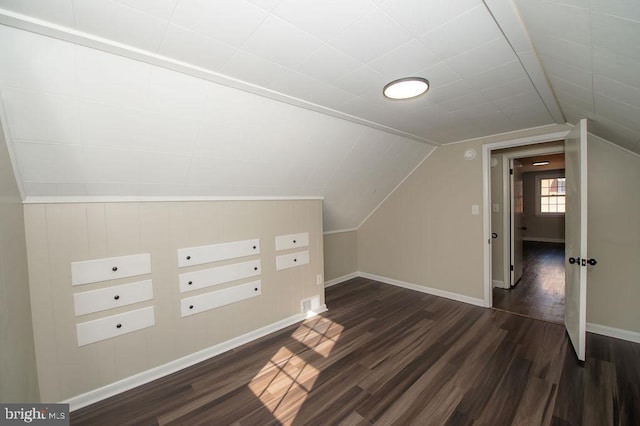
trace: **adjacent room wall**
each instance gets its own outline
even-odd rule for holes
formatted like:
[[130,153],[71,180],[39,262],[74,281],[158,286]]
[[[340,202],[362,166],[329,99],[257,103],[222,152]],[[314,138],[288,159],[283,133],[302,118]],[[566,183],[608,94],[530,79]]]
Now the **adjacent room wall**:
[[358,270],[357,259],[357,230],[324,234],[324,255],[325,271],[324,282],[329,283],[343,279],[348,276],[355,274]]
[[[480,303],[483,296],[483,246],[485,242],[482,230],[482,144],[515,139],[566,130],[570,127],[557,125],[494,136],[439,147],[399,186],[359,229],[357,238],[359,271],[429,288],[463,296]],[[464,160],[464,152],[471,147],[478,153],[473,160]],[[480,214],[472,216],[472,205],[479,205]]]
[[[25,216],[37,365],[42,399],[49,401],[65,400],[158,366],[301,313],[301,300],[318,295],[324,304],[324,286],[316,284],[318,274],[323,275],[322,200],[287,200],[283,201],[224,201],[121,203],[35,204],[25,205]],[[75,286],[71,285],[71,262],[141,253],[151,253],[151,275]],[[73,293],[101,288],[152,278],[154,300],[78,317],[74,316]],[[80,347],[77,346],[76,324],[146,306],[155,306],[155,326]],[[262,274],[258,277],[179,294],[178,273],[260,258]],[[261,253],[250,257],[177,269],[177,249],[254,238],[260,238]],[[183,318],[180,309],[180,298],[225,288],[256,279],[262,279],[262,292],[260,296]],[[275,235],[309,232],[310,264],[276,272],[275,257]]]
[[31,306],[29,298],[29,287],[23,209],[21,200],[1,127],[0,128],[0,346],[0,402],[6,403],[19,402],[40,402],[38,390],[31,315]]
[[596,266],[588,267],[587,300],[587,322],[640,333],[640,288],[637,264],[640,257],[640,167],[640,155],[632,153],[594,136],[589,135],[588,152],[588,256],[599,261]]
[[536,176],[551,176],[564,175],[564,170],[559,171],[531,172],[523,174],[524,215],[524,225],[528,228],[524,233],[524,240],[532,241],[555,242],[564,242],[565,234],[565,219],[564,215],[556,215],[544,216],[536,214]]

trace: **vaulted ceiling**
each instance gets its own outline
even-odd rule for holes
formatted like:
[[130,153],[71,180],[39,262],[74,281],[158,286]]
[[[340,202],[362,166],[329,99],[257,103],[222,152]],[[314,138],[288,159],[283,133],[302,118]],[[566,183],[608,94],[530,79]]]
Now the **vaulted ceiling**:
[[[588,117],[593,133],[640,154],[640,7],[637,1],[611,0],[385,0],[0,0],[0,118],[25,198],[71,196],[325,196],[325,230],[355,228],[436,145]],[[426,95],[410,101],[389,101],[382,96],[382,88],[389,80],[414,75],[428,78],[432,86]]]

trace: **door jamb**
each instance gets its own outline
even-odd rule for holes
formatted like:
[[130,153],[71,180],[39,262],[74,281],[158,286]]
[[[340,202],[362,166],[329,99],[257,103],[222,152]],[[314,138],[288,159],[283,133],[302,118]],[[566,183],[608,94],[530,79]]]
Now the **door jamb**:
[[492,304],[491,241],[491,192],[490,188],[491,184],[490,174],[491,151],[499,149],[536,144],[560,140],[564,140],[570,129],[568,130],[498,142],[488,143],[482,145],[483,196],[483,234],[485,239],[489,243],[483,244],[484,274],[484,306],[490,308]]
[[[538,148],[534,148],[512,153],[506,153],[502,155],[503,159],[503,199],[502,205],[505,206],[509,205],[513,208],[513,188],[510,187],[510,166],[511,160],[531,157],[541,155],[564,153],[564,146],[556,146],[558,147]],[[511,257],[513,254],[513,236],[511,226],[512,217],[511,216],[511,211],[503,207],[503,236],[503,260],[504,282],[504,288],[510,288],[511,280],[511,274],[510,265],[514,263]],[[509,260],[506,260],[507,252],[509,255]],[[508,283],[506,277],[509,277]]]

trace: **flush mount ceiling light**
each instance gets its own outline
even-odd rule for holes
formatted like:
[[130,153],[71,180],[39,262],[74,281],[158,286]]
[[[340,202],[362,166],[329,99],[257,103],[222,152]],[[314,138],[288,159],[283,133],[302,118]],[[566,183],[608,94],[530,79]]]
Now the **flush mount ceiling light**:
[[540,161],[532,163],[533,166],[543,166],[548,165],[551,163],[548,161]]
[[395,80],[384,86],[383,93],[386,98],[400,100],[413,98],[424,94],[429,88],[429,80],[419,77],[408,77]]

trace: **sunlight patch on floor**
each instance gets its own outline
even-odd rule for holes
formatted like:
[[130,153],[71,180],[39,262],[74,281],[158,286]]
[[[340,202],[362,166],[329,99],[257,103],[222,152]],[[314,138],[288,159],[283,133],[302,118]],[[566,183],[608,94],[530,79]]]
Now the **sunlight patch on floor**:
[[291,424],[302,407],[309,393],[313,387],[320,373],[319,369],[312,364],[328,357],[345,327],[320,316],[305,320],[291,335],[295,339],[307,348],[295,354],[288,346],[281,347],[275,355],[263,367],[251,381],[249,387],[276,419],[284,424]]

